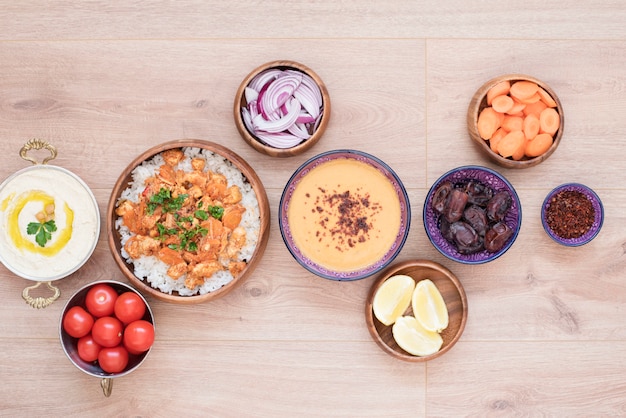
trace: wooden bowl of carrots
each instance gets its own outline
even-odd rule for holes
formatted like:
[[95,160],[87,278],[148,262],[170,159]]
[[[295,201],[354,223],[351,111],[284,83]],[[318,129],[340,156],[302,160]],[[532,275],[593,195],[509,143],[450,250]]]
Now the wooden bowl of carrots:
[[519,74],[508,74],[491,79],[478,89],[472,98],[468,109],[467,120],[468,131],[471,138],[486,156],[499,165],[508,168],[526,168],[534,166],[546,160],[558,147],[562,138],[564,123],[563,108],[557,95],[547,84],[531,76]]
[[286,60],[279,60],[263,64],[251,71],[242,81],[236,93],[233,112],[236,126],[244,141],[261,153],[275,157],[289,157],[301,154],[317,143],[323,135],[329,122],[331,109],[329,93],[323,81],[312,69],[298,62]]

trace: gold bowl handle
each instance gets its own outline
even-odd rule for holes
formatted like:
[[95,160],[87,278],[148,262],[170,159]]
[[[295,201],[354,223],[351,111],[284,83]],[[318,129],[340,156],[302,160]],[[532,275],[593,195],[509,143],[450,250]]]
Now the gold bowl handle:
[[113,381],[111,378],[103,378],[101,381],[101,386],[103,390],[105,397],[109,397],[112,393]]
[[51,153],[48,157],[44,158],[41,164],[45,164],[49,161],[54,159],[57,155],[57,151],[55,147],[49,143],[40,139],[35,138],[30,140],[21,148],[19,153],[21,157],[25,160],[29,161],[36,165],[39,162],[34,158],[27,155],[27,154],[31,149],[38,150],[45,149]]
[[32,307],[37,309],[44,308],[52,304],[55,300],[59,298],[60,294],[60,289],[52,284],[51,282],[45,282],[48,287],[48,288],[54,292],[53,296],[46,298],[42,297],[38,297],[34,298],[30,296],[29,292],[35,289],[40,286],[43,282],[38,282],[37,284],[30,286],[26,287],[23,291],[22,296],[26,303]]

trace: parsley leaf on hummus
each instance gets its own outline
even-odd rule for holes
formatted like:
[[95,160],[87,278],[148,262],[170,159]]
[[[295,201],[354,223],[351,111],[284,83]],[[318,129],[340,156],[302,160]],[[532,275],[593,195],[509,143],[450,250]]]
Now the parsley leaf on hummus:
[[30,222],[27,226],[27,233],[30,235],[35,235],[35,240],[39,246],[44,247],[47,242],[52,239],[51,233],[56,231],[57,229],[56,225],[54,220],[50,220],[46,222]]

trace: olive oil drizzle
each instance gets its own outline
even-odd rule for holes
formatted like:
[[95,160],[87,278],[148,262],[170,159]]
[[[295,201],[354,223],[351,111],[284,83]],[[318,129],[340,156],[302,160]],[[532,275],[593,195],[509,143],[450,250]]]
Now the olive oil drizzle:
[[[45,192],[38,190],[32,190],[17,197],[14,205],[8,216],[8,229],[10,237],[17,249],[47,256],[53,256],[63,249],[69,241],[72,235],[74,214],[73,210],[65,203],[63,209],[66,217],[65,228],[55,231],[56,238],[44,247],[41,247],[24,235],[20,228],[18,220],[21,213],[28,202],[41,202],[43,207],[54,202],[54,198]],[[5,201],[1,205],[5,207]]]

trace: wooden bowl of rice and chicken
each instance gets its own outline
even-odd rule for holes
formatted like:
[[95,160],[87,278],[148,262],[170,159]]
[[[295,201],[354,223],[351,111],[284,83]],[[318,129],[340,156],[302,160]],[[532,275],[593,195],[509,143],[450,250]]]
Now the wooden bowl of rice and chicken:
[[194,304],[216,299],[229,292],[251,274],[264,252],[268,240],[270,223],[269,202],[262,182],[246,161],[227,148],[208,141],[193,139],[184,139],[166,142],[149,149],[134,159],[121,174],[113,188],[107,208],[107,229],[109,246],[118,267],[135,287],[161,300],[182,304]]

